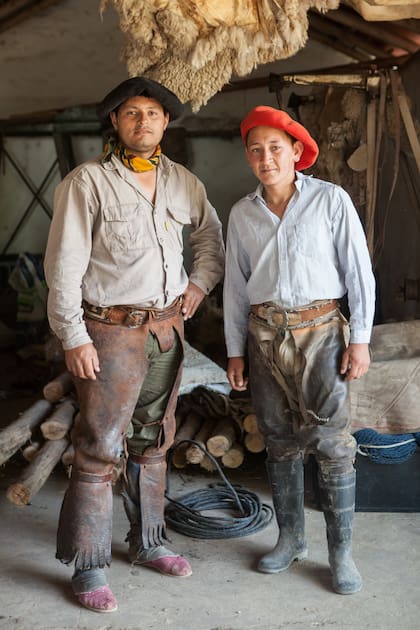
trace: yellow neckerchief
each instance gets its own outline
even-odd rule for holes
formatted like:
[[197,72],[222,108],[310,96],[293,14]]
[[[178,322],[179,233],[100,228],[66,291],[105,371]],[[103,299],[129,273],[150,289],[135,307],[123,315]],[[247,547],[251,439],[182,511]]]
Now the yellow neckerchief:
[[131,170],[138,173],[149,171],[157,167],[161,153],[161,148],[159,144],[156,148],[155,151],[151,157],[146,159],[135,155],[131,153],[117,140],[110,137],[104,147],[102,162],[108,162],[111,158],[112,154],[119,158],[124,165]]

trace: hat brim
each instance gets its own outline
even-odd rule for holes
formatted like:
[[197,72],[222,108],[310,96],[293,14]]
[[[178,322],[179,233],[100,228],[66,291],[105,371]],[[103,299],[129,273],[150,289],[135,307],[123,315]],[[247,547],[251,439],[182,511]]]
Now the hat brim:
[[150,79],[143,77],[133,77],[121,83],[105,96],[103,100],[97,105],[97,114],[103,123],[109,123],[109,114],[120,106],[123,102],[132,97],[145,95],[158,101],[169,114],[170,121],[176,120],[184,113],[184,106],[176,95],[170,90],[164,86]]
[[287,112],[267,106],[258,106],[249,112],[240,125],[241,134],[244,144],[246,144],[248,134],[251,129],[260,126],[266,126],[275,128],[284,131],[294,138],[302,143],[304,148],[301,156],[295,167],[296,170],[303,170],[312,166],[315,162],[319,154],[319,149],[316,142],[305,127],[291,118]]

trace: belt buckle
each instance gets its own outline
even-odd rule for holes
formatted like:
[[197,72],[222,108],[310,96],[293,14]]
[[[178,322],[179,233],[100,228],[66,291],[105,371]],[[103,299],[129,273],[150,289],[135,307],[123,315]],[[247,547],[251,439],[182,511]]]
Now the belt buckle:
[[[126,317],[123,323],[129,328],[136,328],[142,325],[146,319],[147,315],[147,312],[142,310],[134,310],[127,312]],[[129,321],[132,320],[132,323]]]
[[[288,315],[287,311],[282,309],[277,308],[273,306],[266,306],[266,320],[268,324],[274,327],[276,326],[280,326],[284,328],[287,328],[289,324]],[[277,323],[273,320],[273,314],[277,314],[281,315],[283,320],[281,324]]]
[[109,321],[109,315],[111,308],[109,307],[103,307],[92,305],[88,304],[90,305],[85,305],[85,309],[87,313],[91,315],[93,317],[102,321]]

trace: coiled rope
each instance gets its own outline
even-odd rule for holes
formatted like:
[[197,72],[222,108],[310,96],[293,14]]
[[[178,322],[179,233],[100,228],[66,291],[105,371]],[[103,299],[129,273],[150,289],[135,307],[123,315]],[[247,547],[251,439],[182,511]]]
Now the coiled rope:
[[[191,492],[177,499],[172,498],[169,493],[169,480],[166,496],[169,502],[165,510],[165,517],[167,522],[175,531],[191,537],[203,539],[223,539],[239,537],[250,535],[262,530],[270,523],[273,517],[273,511],[272,507],[261,502],[256,494],[237,485],[233,485],[228,481],[216,459],[198,442],[194,440],[183,440],[174,447],[176,448],[186,442],[197,445],[214,463],[224,484],[218,483],[209,484],[206,488]],[[233,511],[233,516],[215,516],[203,515],[202,512],[211,510]]]
[[385,434],[381,434],[372,429],[362,429],[355,432],[354,436],[357,442],[357,451],[360,455],[367,456],[376,463],[383,464],[395,464],[407,461],[414,453],[417,447],[418,439],[418,434],[395,434],[391,435]]

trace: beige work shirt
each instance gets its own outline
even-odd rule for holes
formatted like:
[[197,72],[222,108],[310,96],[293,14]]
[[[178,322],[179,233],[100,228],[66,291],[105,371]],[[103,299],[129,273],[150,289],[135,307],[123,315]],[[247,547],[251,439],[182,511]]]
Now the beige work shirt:
[[[224,266],[224,248],[221,223],[215,210],[209,202],[203,185],[200,180],[185,168],[162,155],[158,166],[156,198],[153,205],[147,198],[132,173],[114,155],[108,163],[102,164],[100,158],[84,163],[69,173],[56,189],[53,215],[44,261],[46,279],[49,288],[48,315],[50,326],[61,341],[64,349],[70,349],[91,341],[83,319],[82,299],[96,306],[129,305],[161,308],[168,305],[186,289],[189,280],[208,294],[222,277]],[[184,268],[183,249],[183,226],[190,226],[189,242],[192,254],[192,266],[189,278]]]

